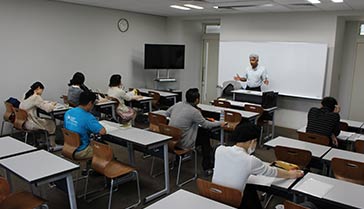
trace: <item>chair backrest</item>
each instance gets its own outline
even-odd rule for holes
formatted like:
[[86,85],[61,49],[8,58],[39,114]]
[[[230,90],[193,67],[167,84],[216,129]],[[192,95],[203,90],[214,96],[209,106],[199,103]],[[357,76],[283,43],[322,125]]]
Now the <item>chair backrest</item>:
[[215,184],[211,182],[198,178],[197,180],[197,184],[198,190],[200,195],[217,201],[231,206],[237,208],[241,205],[242,195],[241,191],[231,188]]
[[168,143],[169,151],[172,152],[175,150],[177,143],[181,140],[182,134],[182,130],[178,128],[171,126],[163,124],[159,124],[159,129],[161,134],[167,135],[172,137],[172,139],[168,141]]
[[19,130],[23,130],[24,129],[24,125],[27,120],[27,112],[24,110],[17,108],[13,108],[15,115],[14,127]]
[[326,136],[314,133],[309,133],[299,132],[298,135],[299,140],[305,141],[308,142],[317,144],[324,145],[328,146],[330,143],[330,139]]
[[356,140],[354,144],[355,146],[355,152],[362,153],[364,154],[364,141],[362,140]]
[[264,112],[264,109],[260,106],[248,104],[246,104],[245,106],[244,104],[244,109],[245,111],[254,112],[260,114],[257,117],[256,121],[258,122],[258,125],[262,125],[260,124],[263,122],[262,119],[261,115],[262,116]]
[[344,122],[340,122],[339,125],[340,130],[344,131],[348,131],[349,127],[348,123]]
[[93,153],[92,164],[92,168],[99,173],[104,174],[104,170],[108,163],[112,161],[113,157],[113,154],[112,149],[108,144],[104,144],[96,141],[92,141]]
[[159,124],[163,124],[167,125],[168,121],[167,122],[167,117],[163,115],[158,114],[150,112],[148,113],[149,123],[149,130],[155,132],[159,132]]
[[287,201],[284,201],[284,209],[309,209],[309,208],[299,205],[293,202],[289,201],[285,200]]
[[8,182],[5,178],[0,176],[0,202],[7,198],[9,196],[10,192],[10,187]]
[[64,128],[62,128],[63,135],[64,139],[64,145],[62,149],[62,155],[70,159],[74,160],[74,154],[76,150],[80,145],[80,138],[79,134],[76,133],[71,131]]
[[298,165],[301,169],[307,168],[307,167],[311,160],[312,155],[310,151],[306,150],[299,149],[281,146],[277,146],[274,148],[276,159],[279,160]]
[[224,121],[227,122],[227,125],[224,126],[224,130],[227,131],[234,131],[237,125],[241,122],[242,118],[240,113],[236,112],[230,111],[225,110],[224,113]]
[[15,120],[15,114],[13,108],[14,108],[12,104],[9,102],[4,102],[5,106],[5,112],[3,117],[4,121],[7,121],[13,123]]
[[160,94],[158,92],[152,91],[148,91],[148,95],[153,98],[152,101],[152,105],[153,107],[158,109],[158,108],[160,101]]
[[331,161],[331,165],[334,176],[338,179],[354,183],[364,185],[364,163],[345,159],[337,158],[333,158]]
[[227,101],[221,100],[216,99],[216,100],[213,101],[213,105],[215,106],[229,108],[231,107],[231,103]]

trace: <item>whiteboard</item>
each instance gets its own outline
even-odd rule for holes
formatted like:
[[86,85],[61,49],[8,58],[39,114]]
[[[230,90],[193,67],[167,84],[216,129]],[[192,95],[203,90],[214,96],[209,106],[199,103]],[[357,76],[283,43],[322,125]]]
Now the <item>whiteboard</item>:
[[[327,55],[328,44],[312,43],[290,42],[269,42],[221,41],[219,52],[219,64],[218,81],[220,86],[225,81],[232,80],[237,73],[242,76],[249,65],[249,55],[254,53],[259,55],[259,65],[264,66],[268,72],[269,86],[263,84],[262,91],[275,91],[282,95],[316,99],[321,99],[323,95],[326,69]],[[241,85],[246,86],[243,81]]]

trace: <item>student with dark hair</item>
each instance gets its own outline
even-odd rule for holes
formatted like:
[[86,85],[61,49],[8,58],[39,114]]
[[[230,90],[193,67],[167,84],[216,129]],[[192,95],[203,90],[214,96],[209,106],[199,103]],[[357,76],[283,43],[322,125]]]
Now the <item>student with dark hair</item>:
[[331,144],[338,147],[338,142],[336,136],[338,136],[340,132],[340,114],[339,116],[340,108],[335,98],[331,97],[325,97],[321,102],[321,108],[312,107],[308,114],[308,118],[306,132],[320,134],[326,136],[330,139]]
[[38,82],[33,83],[30,88],[25,94],[23,101],[22,100],[18,108],[25,110],[27,113],[27,120],[25,124],[26,129],[31,130],[45,130],[48,132],[51,146],[54,149],[56,145],[55,142],[55,134],[56,126],[54,121],[52,120],[38,117],[37,108],[39,108],[47,112],[51,112],[55,108],[56,102],[52,102],[44,101],[41,96],[44,90],[44,86],[41,82],[37,81]]
[[174,105],[168,109],[166,115],[170,117],[169,125],[175,127],[182,129],[182,138],[176,147],[185,148],[190,148],[201,145],[203,158],[202,165],[205,175],[207,176],[212,174],[213,163],[212,160],[212,149],[210,143],[210,138],[209,129],[219,126],[224,126],[226,122],[211,122],[205,119],[202,115],[200,111],[197,106],[200,100],[200,96],[199,92],[197,88],[190,88],[186,93],[186,102],[180,102]]
[[91,92],[81,92],[79,100],[79,106],[71,109],[67,111],[64,117],[64,127],[68,130],[72,131],[80,135],[81,142],[80,146],[76,149],[75,156],[76,159],[87,159],[93,156],[93,150],[91,144],[90,146],[90,141],[89,134],[92,133],[103,135],[106,134],[106,130],[97,120],[90,112],[92,109],[96,100],[96,95]]
[[211,181],[216,184],[236,189],[244,193],[243,196],[241,206],[238,208],[251,209],[257,209],[262,208],[256,192],[253,188],[246,186],[249,175],[261,175],[273,177],[288,178],[298,178],[303,176],[303,172],[300,170],[292,170],[288,171],[274,167],[269,166],[256,157],[252,155],[254,153],[260,133],[260,128],[257,126],[249,122],[244,122],[237,126],[232,135],[231,140],[236,144],[233,146],[220,146],[216,149],[215,156],[215,162],[214,173]]
[[110,77],[109,88],[107,94],[110,97],[117,100],[119,104],[116,110],[116,112],[121,119],[120,123],[127,123],[131,121],[131,120],[135,118],[136,112],[131,108],[127,106],[126,106],[124,101],[129,101],[141,98],[141,96],[133,95],[135,94],[125,92],[122,88],[121,77],[121,75],[117,74],[115,74]]
[[77,106],[79,103],[79,97],[81,92],[86,91],[90,91],[84,84],[85,80],[85,76],[80,72],[76,72],[73,76],[68,85],[69,86],[68,93],[68,100],[72,107],[73,106]]

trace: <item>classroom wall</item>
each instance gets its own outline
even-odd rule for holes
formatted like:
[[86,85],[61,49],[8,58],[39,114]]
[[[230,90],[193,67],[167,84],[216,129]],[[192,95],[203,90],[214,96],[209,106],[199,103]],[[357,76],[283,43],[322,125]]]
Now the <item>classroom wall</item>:
[[[327,43],[329,48],[326,74],[324,95],[329,95],[333,93],[331,88],[333,71],[334,56],[336,36],[337,22],[337,15],[329,13],[296,13],[292,14],[286,13],[276,13],[272,14],[252,14],[232,15],[222,16],[221,21],[222,30],[220,36],[220,41],[282,41],[323,43]],[[279,108],[276,115],[276,125],[296,129],[306,124],[307,111],[313,106],[319,106],[319,101],[315,100],[302,99],[286,97],[279,97]],[[282,64],[284,64],[284,57],[282,57]],[[266,66],[268,70],[269,74],[269,66]]]
[[[144,42],[166,42],[166,18],[162,17],[87,6],[42,0],[2,0],[0,8],[0,67],[2,74],[0,78],[0,99],[4,102],[10,95],[20,99],[34,81],[39,80],[43,82],[45,86],[44,98],[47,99],[60,101],[60,96],[66,92],[68,82],[75,71],[82,71],[86,76],[86,84],[93,89],[107,90],[108,80],[111,74],[118,73],[123,74],[123,81],[127,87],[133,86],[142,87],[153,86],[154,71],[143,70],[143,59]],[[122,17],[127,18],[130,25],[129,30],[125,33],[118,32],[117,21]],[[1,104],[0,113],[4,113],[4,108]]]

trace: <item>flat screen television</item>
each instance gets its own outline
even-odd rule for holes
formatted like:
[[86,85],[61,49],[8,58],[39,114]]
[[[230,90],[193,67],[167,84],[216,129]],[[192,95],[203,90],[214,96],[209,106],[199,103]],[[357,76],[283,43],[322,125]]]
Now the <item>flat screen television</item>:
[[156,44],[145,44],[144,53],[144,69],[184,69],[185,55],[185,45],[178,45]]

